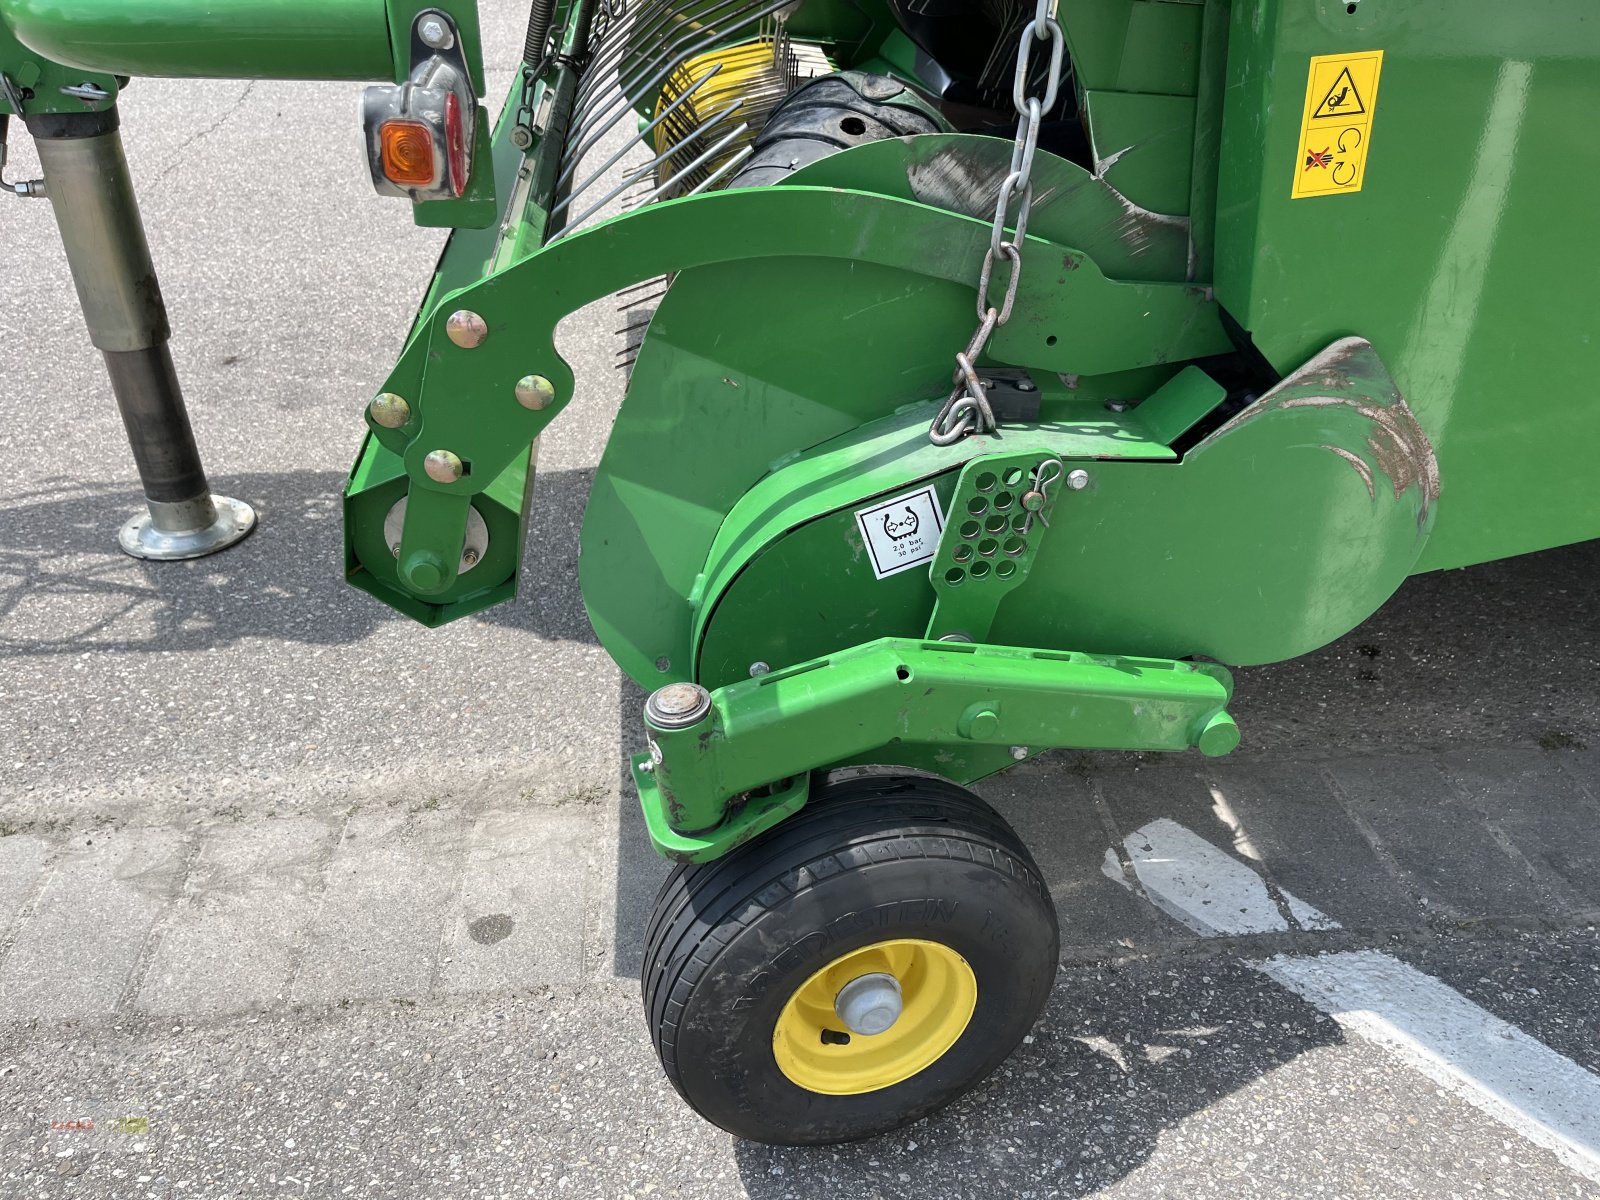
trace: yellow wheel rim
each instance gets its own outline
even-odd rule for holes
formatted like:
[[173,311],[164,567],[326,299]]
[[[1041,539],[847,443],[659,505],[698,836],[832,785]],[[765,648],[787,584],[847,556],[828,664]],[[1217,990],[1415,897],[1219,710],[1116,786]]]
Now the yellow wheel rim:
[[[970,966],[959,953],[940,943],[912,938],[878,942],[837,958],[806,980],[791,996],[778,1017],[773,1036],[774,1057],[785,1076],[800,1087],[825,1095],[855,1095],[893,1086],[925,1069],[947,1052],[967,1029],[977,1001],[977,980]],[[900,987],[901,1011],[889,1029],[869,1036],[850,1031],[834,1007],[842,988],[861,977],[876,974],[892,975]]]

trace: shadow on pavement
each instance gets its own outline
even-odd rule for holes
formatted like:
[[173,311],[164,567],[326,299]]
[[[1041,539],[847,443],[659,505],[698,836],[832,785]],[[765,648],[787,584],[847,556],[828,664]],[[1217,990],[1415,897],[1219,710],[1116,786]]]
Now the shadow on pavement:
[[[192,651],[230,645],[244,638],[326,645],[353,643],[401,615],[344,583],[341,494],[345,479],[340,473],[310,471],[227,475],[212,479],[214,490],[249,501],[261,518],[253,535],[225,552],[192,562],[154,563],[132,559],[117,549],[117,529],[143,505],[139,491],[122,482],[75,482],[0,500],[0,659],[100,651]],[[593,474],[592,470],[542,472],[537,476],[518,600],[468,619],[527,630],[547,639],[594,642],[576,580],[578,533]]]
[[[1242,965],[1218,960],[1209,970],[1202,990],[1161,964],[1063,969],[1049,1005],[1028,1041],[981,1087],[944,1111],[903,1130],[864,1142],[826,1148],[779,1148],[737,1141],[734,1154],[744,1185],[754,1200],[827,1195],[840,1177],[860,1180],[858,1195],[885,1197],[1091,1195],[1143,1165],[1169,1129],[1308,1051],[1343,1041],[1339,1027],[1300,999],[1279,987],[1263,987],[1260,976]],[[1250,1149],[1241,1145],[1221,1158],[1243,1160]]]

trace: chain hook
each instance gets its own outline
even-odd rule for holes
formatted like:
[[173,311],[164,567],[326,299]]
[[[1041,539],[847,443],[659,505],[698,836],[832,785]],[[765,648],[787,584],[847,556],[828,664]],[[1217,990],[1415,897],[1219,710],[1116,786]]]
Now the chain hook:
[[[994,329],[1011,319],[1022,270],[1022,251],[1034,195],[1030,176],[1043,118],[1057,103],[1065,54],[1064,35],[1056,16],[1058,0],[1037,0],[1033,18],[1021,29],[1011,96],[1019,119],[1009,168],[998,189],[988,245],[980,269],[976,300],[979,328],[964,351],[956,355],[955,385],[929,427],[928,438],[935,445],[948,446],[971,433],[987,433],[997,427],[994,415],[974,365],[986,348]],[[1049,59],[1041,97],[1027,95],[1034,48],[1040,41],[1049,43]],[[1009,267],[1004,296],[996,307],[989,296],[996,261],[1004,258]],[[1056,475],[1049,478],[1051,484],[1059,477],[1060,463]]]

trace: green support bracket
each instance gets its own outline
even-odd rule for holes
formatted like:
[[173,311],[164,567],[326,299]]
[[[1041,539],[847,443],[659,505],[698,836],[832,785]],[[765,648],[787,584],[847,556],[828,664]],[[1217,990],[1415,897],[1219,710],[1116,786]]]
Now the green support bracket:
[[673,683],[652,694],[645,712],[649,749],[633,759],[633,773],[653,843],[663,855],[683,862],[717,858],[802,807],[809,773],[830,765],[883,761],[879,753],[904,743],[1009,746],[1025,754],[1048,748],[1167,750],[1199,749],[1208,756],[1226,754],[1238,744],[1239,730],[1226,711],[1233,681],[1221,665],[973,644],[886,638],[708,692],[697,684]]
[[969,462],[961,472],[929,577],[938,597],[927,628],[928,640],[986,642],[996,612],[1003,598],[1026,579],[1047,526],[1057,493],[1067,473],[1062,461],[1047,449],[1032,448],[1024,451],[986,455]]

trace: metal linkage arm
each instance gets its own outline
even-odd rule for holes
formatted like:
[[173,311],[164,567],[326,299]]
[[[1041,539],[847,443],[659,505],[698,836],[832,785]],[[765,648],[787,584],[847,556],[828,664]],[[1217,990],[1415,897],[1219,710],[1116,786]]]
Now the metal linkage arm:
[[1225,755],[1237,745],[1240,733],[1226,710],[1232,687],[1230,672],[1216,664],[893,638],[883,639],[709,692],[695,683],[670,684],[653,693],[644,711],[650,750],[634,759],[634,776],[654,845],[666,857],[688,861],[712,860],[803,806],[809,772],[833,764],[904,762],[920,747],[1008,746],[1003,762],[1049,748],[1167,751],[1194,748],[1209,756]]

